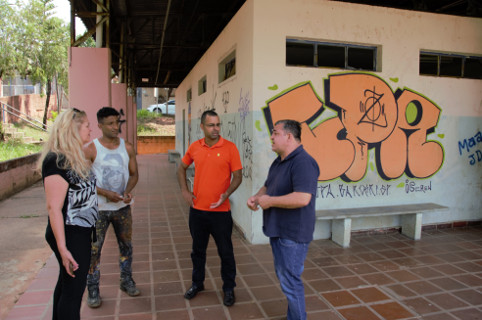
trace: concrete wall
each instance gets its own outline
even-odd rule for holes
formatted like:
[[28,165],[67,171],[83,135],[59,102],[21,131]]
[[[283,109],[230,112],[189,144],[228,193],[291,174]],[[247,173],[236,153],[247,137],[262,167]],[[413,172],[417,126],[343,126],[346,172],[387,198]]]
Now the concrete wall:
[[137,139],[137,151],[139,155],[145,154],[149,154],[168,153],[168,150],[175,148],[175,144],[176,138],[173,136],[139,136]]
[[0,201],[30,186],[41,179],[41,175],[36,169],[36,163],[40,155],[39,153],[2,162],[0,162]]
[[111,106],[111,73],[110,50],[107,48],[86,48],[72,47],[69,51],[69,57],[70,61],[69,70],[69,79],[70,107],[74,107],[86,111],[92,130],[91,136],[93,139],[101,136],[101,131],[97,125],[96,113],[102,106]]
[[[126,84],[122,83],[111,83],[111,95],[112,107],[121,112],[121,119],[126,121],[120,125],[120,137],[132,143],[133,141],[127,138],[131,138],[129,135],[129,127],[126,120],[128,114],[127,105],[127,88]],[[97,135],[92,137],[98,137]]]
[[87,112],[92,131],[91,135],[92,139],[97,138],[101,136],[101,130],[98,128],[96,114],[99,109],[105,106],[110,106],[118,110],[121,114],[121,120],[126,120],[121,126],[121,132],[120,137],[136,146],[136,123],[137,117],[136,110],[136,106],[131,96],[127,96],[127,87],[125,83],[112,83],[111,78],[111,67],[110,50],[107,48],[81,48],[73,47],[70,51],[69,83],[70,85],[70,106],[78,108]]
[[127,141],[128,141],[133,144],[136,152],[137,152],[137,106],[134,100],[134,96],[128,96],[127,99],[127,124],[128,130]]
[[[222,124],[221,135],[225,138],[234,142],[238,147],[244,168],[243,185],[231,197],[231,202],[233,217],[249,240],[256,231],[252,227],[251,211],[246,210],[245,202],[251,191],[252,173],[252,147],[251,143],[253,128],[253,122],[251,116],[252,102],[253,64],[253,22],[252,17],[253,3],[248,1],[240,10],[191,72],[176,90],[176,149],[183,155],[183,140],[189,144],[203,137],[200,127],[200,115],[206,110],[214,108],[220,116]],[[234,50],[236,51],[236,74],[219,84],[218,78],[218,64]],[[207,91],[199,96],[198,91],[198,82],[206,75],[207,85]],[[188,103],[186,94],[188,89],[192,89],[192,101]],[[182,123],[183,109],[185,114],[185,123]],[[187,136],[183,139],[183,125]]]
[[[28,95],[23,95],[4,97],[0,97],[0,102],[4,103],[14,108],[24,114],[22,114],[13,112],[25,118],[25,114],[38,120],[42,121],[43,118],[46,100],[46,96],[42,96],[38,94],[30,94]],[[20,121],[19,118],[6,112],[1,114],[0,113],[0,118],[2,122],[11,123],[16,123]],[[49,106],[49,112],[48,117],[51,117],[51,111],[57,111],[57,95],[53,93],[50,97]],[[7,109],[11,111],[13,110]]]
[[137,92],[141,94],[141,100],[142,104],[140,109],[147,109],[150,105],[159,103],[157,98],[154,94],[155,88],[151,88],[141,87],[143,88],[139,88]]
[[[423,224],[440,224],[455,221],[473,221],[482,219],[482,138],[480,132],[482,121],[482,80],[425,76],[419,76],[419,55],[421,50],[482,55],[482,20],[329,1],[307,0],[248,0],[208,51],[182,83],[177,92],[176,136],[182,135],[182,109],[186,110],[189,116],[184,125],[191,142],[201,137],[198,118],[203,110],[214,107],[221,115],[224,136],[236,143],[242,155],[245,179],[232,198],[234,219],[251,242],[258,243],[268,241],[261,233],[262,222],[260,212],[250,212],[245,205],[246,199],[263,185],[270,164],[276,156],[270,150],[269,129],[277,119],[290,118],[304,123],[302,141],[307,151],[315,157],[321,169],[317,198],[317,208],[339,208],[411,203],[433,202],[451,207],[447,213],[436,212],[424,215]],[[286,66],[286,38],[326,42],[373,45],[380,47],[380,67],[377,72],[367,73],[339,69]],[[232,48],[237,48],[236,76],[220,84],[209,80],[217,71],[217,65]],[[353,220],[353,230],[396,227],[400,224],[397,217]],[[315,238],[330,238],[330,223],[318,222]],[[197,82],[204,74],[208,75],[208,92],[197,97]],[[383,123],[377,123],[365,110],[376,107]],[[407,116],[415,106],[419,123],[408,123]],[[187,104],[185,93],[192,87],[192,102]],[[177,139],[176,150],[183,152],[182,139]],[[340,139],[339,132],[347,134]]]

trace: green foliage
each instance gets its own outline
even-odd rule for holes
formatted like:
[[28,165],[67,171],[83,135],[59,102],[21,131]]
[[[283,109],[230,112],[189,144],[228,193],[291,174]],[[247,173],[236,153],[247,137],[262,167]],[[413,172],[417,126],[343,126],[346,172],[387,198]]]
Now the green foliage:
[[[92,37],[88,37],[84,42],[79,45],[79,47],[85,47],[94,48],[96,47],[96,43],[93,37],[91,36]],[[77,40],[82,36],[78,35],[76,39]]]
[[142,109],[144,110],[138,110],[137,113],[137,134],[140,135],[150,135],[156,133],[157,131],[156,129],[150,126],[147,122],[156,118],[158,118],[162,116],[161,114],[149,112],[148,110]]
[[46,141],[48,138],[48,132],[42,130],[25,123],[18,123],[14,124],[15,129],[16,128],[20,131],[24,133],[26,137],[31,137],[36,141]]
[[9,160],[21,157],[40,152],[42,148],[42,145],[24,144],[21,140],[15,139],[9,139],[8,141],[0,142],[0,162]]
[[18,6],[18,2],[13,3],[13,1],[4,0],[0,0],[0,74],[0,78],[11,76],[15,74],[17,62],[22,56],[20,37],[18,30],[18,26],[20,17],[16,8]]
[[55,7],[52,0],[30,0],[26,7],[26,10],[22,10],[22,14],[25,30],[23,37],[28,50],[24,52],[29,63],[25,65],[22,71],[29,75],[33,82],[39,82],[44,86],[60,73],[66,73],[68,69],[67,60],[67,53],[70,42],[70,35],[68,26],[64,25],[62,20],[53,16],[53,11]]
[[70,34],[69,27],[60,19],[53,16],[54,5],[53,0],[18,0],[14,3],[8,0],[0,0],[0,77],[18,74],[24,77],[28,76],[34,83],[40,83],[43,88],[55,78],[66,89],[68,85],[68,65],[67,54],[70,43]]
[[58,116],[58,112],[56,111],[51,111],[51,117],[52,115],[51,120],[54,121],[55,121],[56,117]]
[[137,134],[142,136],[143,135],[148,135],[156,133],[157,131],[156,129],[143,124],[138,124],[137,127]]
[[148,121],[157,118],[162,117],[162,115],[158,113],[149,112],[148,110],[143,109],[137,111],[137,120],[140,121]]

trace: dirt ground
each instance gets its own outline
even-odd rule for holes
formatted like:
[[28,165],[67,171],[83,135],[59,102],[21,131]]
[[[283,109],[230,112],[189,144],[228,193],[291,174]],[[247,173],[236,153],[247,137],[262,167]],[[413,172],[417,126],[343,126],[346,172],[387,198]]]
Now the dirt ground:
[[47,221],[47,213],[42,183],[38,182],[34,185],[7,199],[0,202],[0,289],[0,319],[5,319],[8,313],[19,298],[25,291],[52,253],[44,238],[44,234]]
[[175,121],[174,117],[166,116],[161,117],[148,120],[150,121],[144,122],[138,120],[138,124],[140,123],[145,125],[147,127],[154,129],[156,133],[143,133],[138,135],[161,136],[175,136]]

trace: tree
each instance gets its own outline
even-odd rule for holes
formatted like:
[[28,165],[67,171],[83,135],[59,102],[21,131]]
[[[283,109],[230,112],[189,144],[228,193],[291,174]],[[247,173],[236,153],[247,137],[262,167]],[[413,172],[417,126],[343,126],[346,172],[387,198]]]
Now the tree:
[[14,7],[18,5],[9,3],[5,0],[0,0],[0,75],[0,79],[7,76],[11,76],[15,74],[15,70],[16,64],[20,56],[20,52],[18,49],[18,33],[16,27],[19,21],[19,16]]
[[47,118],[52,86],[54,79],[64,87],[67,87],[68,71],[68,66],[67,51],[70,44],[70,38],[69,27],[63,24],[61,19],[52,16],[54,7],[53,0],[30,0],[26,7],[22,12],[22,42],[24,46],[24,59],[18,64],[19,70],[22,75],[28,75],[33,82],[40,83],[41,87],[46,89],[46,102],[44,111],[43,122],[44,128],[46,128]]
[[[94,48],[96,47],[96,45],[95,41],[93,37],[88,37],[85,41],[80,44],[79,43],[79,47],[83,47]],[[77,41],[81,36],[82,35],[78,35],[76,38]]]

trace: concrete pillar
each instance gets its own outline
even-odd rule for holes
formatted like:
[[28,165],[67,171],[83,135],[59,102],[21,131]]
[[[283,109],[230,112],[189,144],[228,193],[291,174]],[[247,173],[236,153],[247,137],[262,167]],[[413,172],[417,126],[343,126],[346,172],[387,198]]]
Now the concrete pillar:
[[89,48],[71,47],[69,51],[70,66],[69,67],[69,75],[70,107],[74,107],[86,111],[91,125],[92,131],[91,137],[93,139],[101,136],[101,132],[97,125],[96,113],[102,106],[111,106],[111,79],[110,75],[111,61],[111,56],[110,49],[104,48]]

